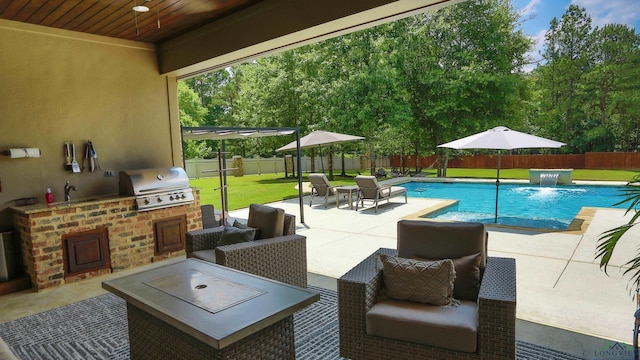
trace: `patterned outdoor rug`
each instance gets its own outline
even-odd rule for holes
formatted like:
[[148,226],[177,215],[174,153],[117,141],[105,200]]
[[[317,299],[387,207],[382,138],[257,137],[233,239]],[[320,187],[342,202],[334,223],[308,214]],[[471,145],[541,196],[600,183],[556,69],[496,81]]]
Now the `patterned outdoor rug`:
[[[0,334],[20,359],[59,359],[63,360],[116,359],[130,359],[125,301],[114,295],[106,294],[41,313],[36,314],[13,321],[0,324]],[[321,299],[294,316],[296,354],[298,359],[340,359],[339,348],[337,309],[337,296],[335,292],[315,287],[310,288],[321,293]],[[517,346],[517,359],[578,360],[574,356],[518,341]]]

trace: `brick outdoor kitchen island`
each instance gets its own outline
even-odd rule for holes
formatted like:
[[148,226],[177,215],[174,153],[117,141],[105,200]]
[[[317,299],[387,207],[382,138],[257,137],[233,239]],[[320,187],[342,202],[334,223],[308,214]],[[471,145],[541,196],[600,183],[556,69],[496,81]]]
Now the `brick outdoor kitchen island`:
[[194,189],[195,202],[191,204],[143,212],[137,212],[134,197],[116,195],[99,197],[67,203],[56,203],[49,207],[41,204],[10,207],[13,213],[15,230],[19,237],[24,271],[29,277],[33,288],[37,290],[53,287],[105,274],[124,270],[179,256],[184,256],[184,238],[187,231],[203,228],[200,210],[199,190]]

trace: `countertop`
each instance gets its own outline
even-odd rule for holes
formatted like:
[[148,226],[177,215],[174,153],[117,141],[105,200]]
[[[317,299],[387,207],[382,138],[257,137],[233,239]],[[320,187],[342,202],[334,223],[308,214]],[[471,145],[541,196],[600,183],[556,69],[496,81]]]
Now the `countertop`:
[[10,206],[9,209],[18,213],[25,214],[31,214],[41,212],[64,209],[66,208],[97,204],[126,200],[136,198],[133,196],[127,196],[116,194],[108,194],[110,195],[105,195],[76,199],[72,199],[71,202],[55,202],[49,205],[43,203],[39,203],[31,205],[19,206]]

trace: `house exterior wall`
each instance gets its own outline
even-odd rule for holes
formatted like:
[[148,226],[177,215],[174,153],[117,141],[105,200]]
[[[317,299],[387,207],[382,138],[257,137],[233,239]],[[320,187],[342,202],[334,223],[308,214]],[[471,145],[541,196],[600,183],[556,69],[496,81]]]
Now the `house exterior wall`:
[[[71,194],[76,198],[118,193],[118,174],[119,170],[172,166],[181,155],[175,79],[159,75],[154,46],[148,44],[119,40],[4,20],[0,20],[0,126],[0,151],[12,148],[36,147],[41,149],[42,157],[13,159],[0,155],[0,227],[12,224],[12,216],[8,208],[16,198],[35,197],[43,204],[46,188],[52,188],[56,202],[64,199],[63,186],[68,180],[79,189]],[[96,148],[101,169],[94,172],[73,173],[65,169],[64,141],[75,142],[78,161],[83,162],[86,140],[91,140]],[[105,177],[105,170],[110,170],[114,177]]]

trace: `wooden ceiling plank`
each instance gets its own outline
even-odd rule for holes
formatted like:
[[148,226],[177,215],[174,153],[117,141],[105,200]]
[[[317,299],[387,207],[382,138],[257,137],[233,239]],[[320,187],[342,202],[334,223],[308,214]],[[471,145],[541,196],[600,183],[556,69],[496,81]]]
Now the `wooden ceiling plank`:
[[2,13],[2,17],[6,19],[13,20],[14,20],[16,16],[27,4],[25,1],[19,1],[13,0],[15,1],[9,1],[9,3],[3,11]]
[[[156,42],[150,40],[157,38],[158,30],[163,29],[162,25],[165,24],[164,29],[169,29],[174,32],[173,25],[184,20],[179,10],[183,7],[180,1],[173,0],[158,4],[166,6],[159,9],[159,14],[161,25],[161,29],[157,29],[157,15],[151,11],[138,17],[138,25],[140,35],[136,35],[135,26],[135,21],[132,13],[130,22],[123,24],[109,32],[113,37],[123,37],[130,36],[131,40],[147,42]],[[152,26],[155,31],[152,33]]]
[[45,4],[36,11],[31,16],[27,21],[27,22],[35,24],[41,24],[42,21],[49,16],[61,5],[59,1],[45,1]]
[[10,5],[11,1],[12,0],[0,0],[0,16],[2,16],[2,14],[6,8]]
[[31,0],[28,4],[23,7],[14,18],[15,21],[27,22],[28,19],[43,6],[46,1],[42,0]]
[[110,8],[111,12],[104,11],[100,14],[96,14],[95,17],[99,17],[101,21],[94,21],[92,25],[88,27],[84,30],[89,32],[103,34],[107,31],[112,24],[116,23],[124,17],[128,17],[132,11],[130,8],[131,1],[127,0],[120,1],[122,4],[118,9]]
[[50,25],[52,26],[70,30],[68,26],[69,23],[73,22],[76,17],[80,16],[88,9],[97,4],[97,1],[90,1],[84,0],[79,2],[64,15],[64,17],[60,17],[57,21]]
[[84,0],[50,0],[59,3],[59,6],[47,17],[43,19],[40,25],[56,27],[61,28],[61,26],[54,26],[53,24],[65,18],[70,11],[76,6]]
[[[98,2],[94,5],[88,8],[63,26],[68,30],[78,31],[82,31],[83,24],[89,23],[89,27],[94,21],[100,21],[100,19],[95,18],[94,15],[110,7],[110,5],[103,3]],[[87,25],[84,26],[86,29]]]
[[126,27],[133,28],[135,31],[135,25],[134,14],[132,10],[131,11],[119,13],[119,17],[107,24],[105,23],[103,27],[99,29],[100,33],[106,36],[117,37],[113,35],[119,32],[114,30]]
[[[147,31],[141,31],[146,27],[153,23],[155,28],[155,14],[146,13],[138,14],[137,19],[138,27],[140,35],[136,35],[136,20],[132,11],[129,16],[129,20],[121,23],[115,28],[109,31],[110,36],[121,38],[126,38],[131,40],[144,41],[139,36],[143,34]],[[128,17],[123,17],[124,20]]]

